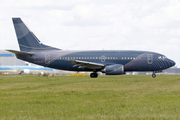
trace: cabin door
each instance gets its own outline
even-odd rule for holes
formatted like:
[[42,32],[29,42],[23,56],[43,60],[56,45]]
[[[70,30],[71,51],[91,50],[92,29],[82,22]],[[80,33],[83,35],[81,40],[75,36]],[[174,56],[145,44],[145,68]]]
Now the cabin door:
[[148,64],[152,64],[153,62],[153,54],[147,54],[147,62]]

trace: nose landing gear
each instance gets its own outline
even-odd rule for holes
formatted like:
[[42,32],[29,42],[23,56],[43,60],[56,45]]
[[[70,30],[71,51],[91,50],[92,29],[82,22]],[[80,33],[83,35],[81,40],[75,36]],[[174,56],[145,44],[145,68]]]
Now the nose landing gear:
[[155,78],[156,76],[155,72],[154,74],[153,72],[152,77]]

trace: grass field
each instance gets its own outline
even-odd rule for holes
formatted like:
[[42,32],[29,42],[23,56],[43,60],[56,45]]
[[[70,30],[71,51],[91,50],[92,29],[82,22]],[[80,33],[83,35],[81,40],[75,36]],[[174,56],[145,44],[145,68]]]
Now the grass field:
[[134,120],[138,119],[147,120],[180,120],[180,75],[159,75],[155,78],[153,78],[149,75],[121,76],[101,76],[96,79],[91,79],[89,76],[85,77],[75,77],[65,76],[51,77],[29,76],[20,75],[14,76],[6,76],[0,75],[0,120],[38,120],[42,119],[45,120],[80,120],[78,119],[89,120],[93,119],[102,120]]

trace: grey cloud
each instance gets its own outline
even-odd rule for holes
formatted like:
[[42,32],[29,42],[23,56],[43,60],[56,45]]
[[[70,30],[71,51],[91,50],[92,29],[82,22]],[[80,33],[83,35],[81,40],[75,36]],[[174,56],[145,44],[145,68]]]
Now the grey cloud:
[[90,26],[98,26],[111,25],[111,23],[107,21],[103,21],[93,20],[81,19],[83,18],[77,15],[75,17],[74,15],[74,20],[69,22],[64,22],[63,25],[68,26],[79,26],[83,27]]
[[174,20],[176,21],[172,21],[168,23],[165,27],[168,28],[180,28],[180,21]]
[[28,9],[39,10],[43,11],[41,10],[47,10],[45,11],[52,10],[57,10],[70,11],[73,9],[73,5],[68,5],[70,6],[49,6],[35,7],[21,7],[24,9]]

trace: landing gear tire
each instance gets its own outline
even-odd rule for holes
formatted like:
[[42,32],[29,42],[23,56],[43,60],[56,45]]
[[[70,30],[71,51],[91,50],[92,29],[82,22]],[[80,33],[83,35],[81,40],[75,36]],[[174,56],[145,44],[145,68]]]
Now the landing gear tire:
[[97,78],[98,76],[98,74],[96,73],[91,73],[90,76],[92,78]]
[[155,72],[154,74],[153,72],[152,77],[155,78],[156,76]]

